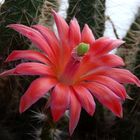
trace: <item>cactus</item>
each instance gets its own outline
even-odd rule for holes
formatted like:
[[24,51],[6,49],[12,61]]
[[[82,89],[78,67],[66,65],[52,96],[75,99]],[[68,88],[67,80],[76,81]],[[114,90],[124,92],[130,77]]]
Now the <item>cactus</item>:
[[125,45],[121,46],[123,47],[118,48],[117,53],[118,54],[125,60],[127,70],[128,69],[133,70],[134,66],[135,68],[136,59],[136,55],[139,50],[140,50],[140,45],[139,47],[140,43],[140,13],[139,15],[140,10],[139,8],[138,14],[137,12],[136,18],[134,22],[131,26],[129,30],[123,40],[125,41]]
[[[1,32],[0,39],[0,71],[2,71],[7,67],[6,63],[2,63],[10,52],[14,49],[23,49],[28,48],[29,43],[27,39],[23,37],[16,32],[6,27],[8,24],[15,23],[19,23],[23,24],[28,25],[34,24],[38,22],[38,16],[40,13],[40,6],[42,5],[43,1],[44,0],[23,0],[25,1],[17,0],[5,0],[5,3],[1,6],[0,11],[0,34]],[[24,91],[30,80],[28,79],[23,85],[19,84],[22,82],[20,82],[24,77],[21,78],[17,77],[9,77],[5,78],[0,78],[0,94],[1,92],[0,101],[1,109],[0,114],[4,114],[2,115],[1,116],[1,124],[0,128],[2,126],[7,129],[6,133],[9,133],[14,140],[23,139],[31,139],[31,136],[30,136],[24,133],[29,133],[32,129],[30,125],[34,125],[34,124],[30,118],[30,113],[28,112],[22,115],[19,115],[18,107],[19,105],[19,101],[21,94],[25,92]],[[14,64],[14,63],[18,63],[18,60],[17,62],[11,63],[7,66],[11,68]]]
[[[139,120],[140,114],[140,109],[139,111],[140,105],[140,97],[139,92],[140,94],[140,89],[133,86],[127,86],[127,90],[128,94],[132,97],[132,100],[128,100],[128,101],[124,103],[124,119],[122,120],[116,120],[113,126],[112,125],[112,129],[117,140],[118,139],[127,139],[129,140],[136,139],[136,140],[140,138],[140,132],[139,128],[140,124]],[[131,70],[136,75],[140,78],[140,9],[139,7],[135,20],[132,24],[124,39],[126,41],[125,45],[124,45],[118,49],[117,53],[124,59],[126,64],[126,68]],[[119,129],[120,128],[122,129]]]
[[54,22],[53,17],[51,11],[53,9],[57,12],[59,10],[59,6],[60,6],[59,0],[45,0],[41,9],[41,13],[39,17],[39,22],[38,23],[53,29],[53,27],[52,27]]
[[[25,38],[18,33],[10,29],[6,28],[7,25],[13,23],[19,23],[30,26],[30,25],[40,23],[38,24],[42,24],[46,26],[52,27],[53,23],[53,19],[51,15],[51,8],[58,12],[59,5],[59,1],[57,0],[26,0],[22,1],[18,0],[6,0],[4,4],[2,6],[0,10],[0,30],[1,34],[0,41],[0,56],[2,56],[2,58],[0,62],[0,66],[2,71],[8,66],[3,63],[2,63],[7,55],[13,50],[16,49],[16,50],[21,49],[28,49],[29,46],[32,47],[28,41],[29,40]],[[14,89],[15,90],[11,90],[11,86],[11,84],[6,80],[11,81],[11,77],[6,78],[8,79],[2,78],[0,80],[0,86],[1,90],[0,93],[4,93],[0,101],[6,110],[6,106],[11,111],[7,113],[9,114],[3,114],[9,116],[5,118],[2,118],[2,125],[7,127],[10,128],[10,131],[16,130],[18,127],[18,138],[16,139],[41,139],[39,138],[45,139],[49,137],[49,133],[48,133],[51,127],[47,124],[47,128],[43,123],[47,123],[46,120],[40,120],[40,117],[38,120],[34,119],[35,114],[29,111],[26,112],[21,115],[19,115],[18,110],[19,99],[21,95],[20,93],[24,93],[24,91],[27,87],[33,78],[28,78],[24,84],[22,85],[18,84],[25,78],[23,77],[20,78],[16,77],[12,77],[13,83],[17,86],[13,87]],[[31,108],[35,110],[42,107],[46,101],[42,99],[36,104]],[[14,64],[19,62],[17,61],[9,64],[8,67],[12,67]],[[11,112],[12,108],[15,108],[15,111]],[[41,133],[46,134],[45,136],[41,135],[43,134]],[[14,100],[16,96],[17,100]],[[9,102],[9,105],[7,105],[7,102]],[[10,123],[10,125],[6,124]]]
[[22,49],[27,48],[28,41],[23,37],[22,37],[17,33],[16,32],[11,30],[11,29],[6,28],[7,25],[13,23],[19,23],[27,25],[30,25],[38,22],[38,16],[40,13],[40,6],[42,5],[43,1],[44,0],[26,0],[22,1],[18,0],[5,0],[5,3],[1,6],[0,13],[0,31],[1,35],[0,40],[0,55],[7,55],[7,53],[13,49]]
[[67,13],[67,19],[66,19],[68,23],[69,23],[71,19],[75,16],[78,20],[79,23],[81,27],[81,30],[86,22],[89,25],[93,32],[96,38],[98,38],[102,36],[103,36],[104,29],[105,15],[104,16],[105,8],[105,0],[77,0],[79,1],[75,0],[69,0],[69,7]]

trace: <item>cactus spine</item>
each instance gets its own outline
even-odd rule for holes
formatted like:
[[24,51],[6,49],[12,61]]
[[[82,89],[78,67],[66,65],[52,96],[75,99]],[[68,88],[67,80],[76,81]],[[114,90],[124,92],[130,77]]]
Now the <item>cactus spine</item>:
[[89,25],[93,32],[96,38],[98,38],[102,36],[103,36],[104,29],[105,15],[104,16],[105,8],[105,0],[69,0],[69,7],[67,13],[67,22],[71,22],[69,21],[75,16],[78,20],[81,27],[81,30],[86,22]]

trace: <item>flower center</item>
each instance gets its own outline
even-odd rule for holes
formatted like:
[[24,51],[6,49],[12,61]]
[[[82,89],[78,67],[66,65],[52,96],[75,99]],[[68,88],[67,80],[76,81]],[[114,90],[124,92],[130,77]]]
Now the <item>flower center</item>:
[[76,51],[78,56],[82,56],[86,53],[88,52],[89,48],[89,44],[83,43],[81,43],[77,46]]
[[73,56],[72,56],[66,66],[62,74],[59,79],[62,83],[69,85],[73,85],[74,83],[73,76],[74,78],[75,73],[77,70],[80,64],[80,61],[75,59]]
[[63,82],[64,84],[71,85],[75,84],[75,75],[80,65],[80,63],[83,55],[84,57],[85,53],[87,53],[89,49],[89,44],[81,43],[76,47],[76,48],[73,53],[72,53],[70,58],[67,64],[66,65],[65,69],[64,70],[59,78],[60,82]]

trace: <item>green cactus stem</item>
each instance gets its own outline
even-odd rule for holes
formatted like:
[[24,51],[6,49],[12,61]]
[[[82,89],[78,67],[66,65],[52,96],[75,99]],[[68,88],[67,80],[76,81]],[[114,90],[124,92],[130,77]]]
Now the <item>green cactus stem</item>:
[[131,72],[136,65],[136,55],[140,50],[140,16],[139,12],[140,14],[140,8],[136,16],[135,20],[131,26],[123,40],[126,42],[125,45],[121,46],[123,47],[118,48],[117,53],[119,55],[124,59],[126,66],[126,68],[131,70]]
[[53,29],[54,17],[53,19],[52,13],[52,9],[56,11],[57,12],[59,10],[60,4],[59,0],[45,0],[43,4],[41,9],[41,13],[39,17],[39,24],[41,24],[48,27]]
[[[139,116],[140,110],[139,111],[140,105],[140,89],[134,86],[129,86],[128,84],[127,89],[127,93],[131,96],[132,100],[127,100],[124,104],[124,116],[123,120],[116,120],[114,124],[113,129],[115,136],[116,139],[130,139],[128,140],[135,139],[139,139],[140,137],[140,130],[139,128],[140,124],[139,120],[140,114]],[[124,39],[127,42],[123,46],[119,48],[117,53],[124,59],[126,64],[126,68],[130,70],[136,75],[140,78],[140,9],[139,7],[135,20],[132,24]],[[120,128],[122,129],[119,129]]]
[[81,28],[81,30],[86,22],[89,25],[93,32],[96,38],[98,38],[102,36],[103,36],[104,29],[105,17],[105,13],[104,15],[105,9],[105,0],[69,0],[69,7],[67,13],[67,19],[66,19],[68,23],[69,23],[71,19],[75,16],[78,20]]
[[27,48],[28,41],[23,37],[16,32],[6,27],[8,24],[15,23],[20,23],[26,25],[30,25],[34,24],[38,22],[38,16],[40,13],[40,6],[42,6],[43,0],[5,0],[5,3],[1,6],[0,13],[0,34],[1,32],[0,41],[0,55],[5,55],[9,54],[9,50],[11,53],[11,50],[16,49],[24,49],[24,47]]

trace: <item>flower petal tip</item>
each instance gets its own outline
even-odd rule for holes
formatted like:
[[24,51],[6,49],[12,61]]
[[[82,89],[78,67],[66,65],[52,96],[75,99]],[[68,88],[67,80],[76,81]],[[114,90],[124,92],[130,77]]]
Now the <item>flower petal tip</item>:
[[25,93],[21,98],[20,100],[19,109],[19,113],[21,114],[26,111],[29,107],[27,103],[27,101],[25,97]]
[[22,98],[21,97],[19,108],[19,113],[22,114],[26,109],[25,108],[25,104]]
[[3,61],[4,64],[10,61],[7,60],[7,57],[5,61],[4,59],[4,63]]
[[95,111],[96,110],[91,110],[93,111],[89,112],[89,115],[92,116],[94,115]]
[[[78,22],[75,16],[73,17],[73,21],[78,23]],[[71,19],[71,21],[72,21],[72,20]]]
[[121,111],[115,115],[118,116],[116,117],[123,118],[123,112]]
[[126,98],[126,99],[133,100],[133,98],[131,98],[127,93]]
[[54,112],[54,110],[50,111],[52,112],[52,117],[54,122],[55,122],[59,121],[61,117],[62,117],[64,113],[60,112],[56,112],[58,113]]
[[136,84],[139,88],[140,86],[140,80],[138,78],[137,81],[135,82],[137,82]]
[[87,31],[89,29],[89,25],[88,24],[84,24],[84,25],[83,29]]
[[10,28],[12,24],[10,24],[5,27]]
[[56,115],[53,111],[52,113],[52,117],[54,122],[60,121],[58,120],[62,117],[60,115]]
[[5,63],[10,62],[9,57],[9,55],[4,62]]
[[137,85],[139,88],[140,86],[140,80],[135,76],[133,77],[134,81],[133,83]]
[[9,28],[13,28],[17,25],[19,24],[10,24],[5,27]]
[[69,133],[71,137],[73,133],[75,129],[75,128],[69,128]]
[[118,38],[116,46],[117,45],[119,46],[125,43],[125,41],[119,39]]
[[0,72],[0,77],[4,77],[10,75],[14,75],[15,73],[15,69],[12,69],[5,71],[1,73]]
[[88,114],[91,116],[93,116],[95,112],[96,106],[96,104],[94,104],[94,107],[88,111]]
[[120,116],[120,118],[123,118],[123,113],[121,113]]
[[23,112],[21,108],[19,108],[19,112],[21,115],[24,111]]
[[56,16],[57,14],[55,10],[51,9],[53,15]]

